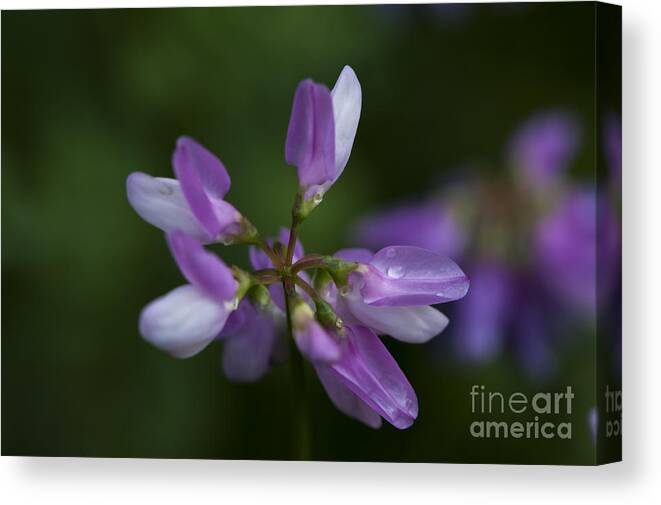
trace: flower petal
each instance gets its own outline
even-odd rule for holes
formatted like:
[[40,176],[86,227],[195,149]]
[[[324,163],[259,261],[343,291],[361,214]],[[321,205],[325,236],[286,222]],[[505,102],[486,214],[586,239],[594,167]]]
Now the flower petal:
[[147,222],[167,232],[179,229],[205,243],[213,240],[192,213],[182,193],[180,184],[176,179],[156,178],[142,172],[134,172],[128,176],[126,184],[127,190],[127,195],[129,202],[136,212]]
[[223,331],[223,335],[227,337],[225,341],[222,360],[224,372],[228,379],[237,382],[251,382],[259,379],[270,370],[271,357],[276,339],[275,325],[272,317],[268,314],[256,309],[249,301],[243,300],[236,311],[241,313],[245,324],[233,328],[229,331]]
[[365,304],[358,293],[352,293],[341,297],[350,313],[356,320],[380,334],[388,335],[398,340],[410,343],[424,343],[440,333],[447,327],[449,320],[440,311],[428,306],[406,307],[382,307]]
[[347,338],[344,342],[343,357],[331,367],[338,375],[341,381],[362,400],[398,429],[410,428],[418,414],[418,403],[415,392],[396,362],[376,335],[370,329],[360,326],[349,326],[347,330]]
[[145,339],[153,345],[178,358],[185,358],[195,355],[210,343],[222,329],[226,321],[230,311],[221,304],[217,303],[197,288],[191,285],[185,285],[177,288],[147,305],[143,310],[140,317],[139,326],[140,332]]
[[300,330],[294,328],[294,333],[297,345],[302,354],[314,363],[331,363],[340,358],[340,348],[336,340],[315,320],[312,320],[307,323],[306,329]]
[[362,100],[362,93],[360,84],[356,75],[352,68],[347,65],[343,69],[331,93],[335,128],[335,163],[337,171],[335,179],[342,173],[349,159],[356,134],[361,112]]
[[199,242],[180,231],[175,231],[167,235],[168,241],[172,253],[182,273],[190,283],[206,293],[218,302],[229,301],[234,297],[238,284],[234,278],[232,272],[218,256],[204,249]]
[[[223,226],[216,213],[211,199],[211,195],[216,200],[222,200],[224,186],[222,172],[224,168],[220,162],[209,152],[191,139],[184,137],[178,139],[176,148],[172,158],[172,162],[176,176],[180,183],[185,198],[193,214],[210,236],[215,237],[219,236],[223,230]],[[226,188],[229,189],[229,178],[227,178]]]
[[377,306],[404,306],[427,305],[457,300],[466,295],[469,285],[469,279],[458,266],[450,259],[427,250],[411,246],[391,246],[378,251],[369,263],[370,268],[364,275],[365,285],[361,288],[365,303]]
[[333,106],[330,93],[327,88],[308,79],[303,81],[298,85],[294,98],[291,116],[286,139],[285,155],[287,163],[297,167],[299,182],[303,188],[315,185],[321,185],[335,180],[337,172],[335,164],[335,132],[333,114]]
[[514,295],[516,279],[507,265],[493,261],[482,261],[472,265],[471,272],[471,287],[470,294],[458,305],[457,309],[453,334],[456,335],[455,345],[460,355],[472,361],[483,362],[494,358],[503,348],[509,320],[514,314],[514,308],[518,314],[520,308],[512,302]]
[[[609,230],[606,222],[600,223],[600,238],[597,233],[597,196],[594,190],[585,188],[568,193],[561,202],[536,224],[534,232],[534,249],[538,271],[542,280],[552,293],[576,307],[589,313],[594,310],[596,299],[597,239],[616,235],[617,226],[613,221]],[[610,249],[605,246],[600,252],[600,259],[605,259],[605,253]],[[600,217],[605,216],[603,211]]]
[[581,128],[576,118],[570,113],[560,110],[553,110],[543,112],[530,118],[514,135],[509,145],[509,156],[521,181],[533,188],[541,189],[556,181],[564,175],[577,153],[581,138]]
[[324,388],[335,407],[346,415],[362,422],[368,426],[377,429],[381,427],[382,423],[380,415],[364,402],[342,382],[336,372],[327,366],[321,365],[316,365],[315,369],[320,380]]
[[197,172],[201,183],[206,193],[211,196],[218,199],[223,199],[230,189],[231,181],[228,173],[222,162],[212,153],[192,138],[186,136],[182,136],[177,139],[177,151],[179,151],[183,162],[191,165]]

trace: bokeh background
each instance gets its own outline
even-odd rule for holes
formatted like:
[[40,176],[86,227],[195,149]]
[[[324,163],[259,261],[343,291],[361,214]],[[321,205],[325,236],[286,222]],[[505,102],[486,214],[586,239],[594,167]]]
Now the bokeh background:
[[[451,197],[455,186],[496,182],[505,202],[516,184],[508,163],[512,135],[543,110],[567,110],[580,128],[567,177],[578,185],[593,182],[596,146],[594,101],[594,6],[588,3],[419,6],[370,6],[2,12],[2,453],[6,455],[280,459],[292,457],[289,369],[282,365],[257,384],[232,384],[221,375],[219,343],[190,360],[177,361],[144,343],[137,331],[138,313],[146,303],[183,282],[159,231],[142,221],[127,204],[124,179],[134,170],[170,177],[170,158],[176,136],[188,133],[221,157],[233,177],[229,200],[268,235],[287,223],[296,185],[295,170],[284,163],[284,142],[294,88],[306,76],[331,86],[345,63],[354,67],[363,87],[363,112],[351,160],[341,179],[305,224],[300,235],[307,251],[327,253],[354,244],[359,219],[408,202],[423,201],[433,194]],[[414,427],[401,432],[388,425],[376,432],[337,413],[308,369],[313,428],[312,458],[346,460],[586,463],[594,462],[594,447],[587,416],[595,401],[595,321],[568,326],[562,342],[553,348],[553,370],[536,376],[507,345],[486,359],[471,360],[457,352],[457,334],[450,329],[428,345],[412,347],[385,340],[418,393],[421,410]],[[503,392],[561,390],[571,383],[576,395],[573,442],[470,439],[470,387],[475,383]],[[479,216],[493,212],[481,199],[457,190],[459,207]],[[227,262],[248,267],[245,247],[215,248]],[[461,265],[473,263],[475,247],[466,247],[456,258]],[[443,309],[452,318],[463,300]]]

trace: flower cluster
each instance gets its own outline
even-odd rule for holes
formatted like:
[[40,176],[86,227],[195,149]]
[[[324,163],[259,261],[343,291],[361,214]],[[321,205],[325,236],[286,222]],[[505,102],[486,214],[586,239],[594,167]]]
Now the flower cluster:
[[[506,150],[506,168],[495,177],[456,182],[448,194],[390,208],[359,220],[352,236],[361,246],[378,247],[391,243],[415,245],[457,258],[471,267],[471,294],[456,308],[453,341],[460,357],[477,362],[487,362],[506,351],[512,352],[530,376],[545,378],[555,369],[554,357],[559,338],[571,326],[595,325],[597,311],[615,293],[620,246],[619,227],[614,210],[620,187],[598,191],[593,182],[583,184],[568,176],[581,144],[581,127],[575,115],[561,110],[550,110],[532,116],[512,136]],[[611,172],[607,179],[619,185],[621,151],[619,122],[610,117],[605,129],[605,156]],[[558,314],[567,315],[562,321]]]
[[[424,343],[444,330],[449,320],[432,305],[460,299],[468,292],[469,279],[453,261],[433,251],[410,245],[388,245],[374,253],[366,249],[345,249],[333,255],[305,254],[297,235],[301,225],[344,170],[350,156],[360,117],[362,98],[361,86],[352,68],[345,66],[332,90],[310,80],[303,80],[296,89],[285,145],[285,160],[297,169],[299,185],[294,204],[290,229],[282,229],[275,239],[263,239],[253,224],[225,200],[230,188],[230,177],[220,159],[190,137],[179,137],[172,159],[176,179],[158,178],[135,172],[126,179],[129,203],[143,219],[166,232],[167,241],[177,265],[188,283],[149,303],[141,313],[139,328],[144,339],[175,357],[186,358],[195,355],[215,340],[223,340],[223,369],[229,380],[256,381],[282,360],[306,358],[314,368],[331,401],[340,411],[375,428],[380,426],[382,418],[401,430],[410,426],[418,415],[418,402],[413,388],[378,336],[385,335],[409,343]],[[249,245],[249,259],[254,270],[250,272],[228,265],[203,246],[212,243]]]

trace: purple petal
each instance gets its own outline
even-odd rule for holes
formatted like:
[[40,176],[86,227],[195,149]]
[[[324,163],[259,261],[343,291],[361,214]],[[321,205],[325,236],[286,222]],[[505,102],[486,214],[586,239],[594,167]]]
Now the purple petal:
[[362,93],[360,84],[355,73],[351,67],[345,65],[331,93],[335,130],[335,158],[336,172],[335,179],[337,179],[344,169],[350,156],[360,117],[362,102]]
[[249,259],[252,267],[256,270],[260,270],[269,268],[273,268],[273,264],[266,254],[260,249],[254,246],[249,246]]
[[537,115],[528,120],[513,137],[509,147],[510,157],[518,173],[525,183],[537,188],[541,188],[555,181],[566,172],[577,152],[581,135],[578,123],[574,115],[561,111],[552,111]]
[[474,265],[471,269],[471,286],[469,294],[458,306],[456,319],[453,319],[456,338],[455,344],[460,355],[474,361],[486,361],[497,355],[502,348],[506,330],[505,326],[512,313],[512,286],[513,280],[506,266],[495,262],[484,262]]
[[302,330],[294,329],[294,333],[297,345],[302,354],[314,363],[331,363],[340,358],[340,348],[336,340],[315,320],[308,321],[307,328]]
[[377,250],[390,245],[406,245],[424,248],[445,256],[455,257],[462,253],[465,245],[465,234],[449,210],[443,208],[437,201],[408,204],[367,217],[359,221],[352,234],[354,240],[363,245]]
[[138,172],[131,173],[126,181],[127,195],[129,202],[134,209],[144,220],[166,232],[181,230],[207,244],[213,240],[192,213],[183,195],[179,182],[175,179],[157,178]]
[[241,313],[243,324],[224,329],[222,333],[226,338],[224,343],[223,356],[223,370],[228,379],[237,382],[252,382],[261,378],[270,368],[271,357],[276,339],[276,333],[273,318],[268,314],[256,309],[249,301],[243,300],[236,311]]
[[360,263],[365,264],[369,263],[372,259],[374,255],[369,249],[359,248],[350,248],[338,251],[333,255],[336,257],[348,261]]
[[383,249],[376,253],[370,262],[368,271],[364,275],[365,283],[361,290],[365,303],[376,306],[406,306],[427,305],[457,300],[466,295],[469,285],[469,279],[456,264],[448,258],[420,248],[409,246],[392,246]]
[[232,274],[231,270],[225,265],[223,261],[214,254],[206,251],[202,245],[194,239],[179,231],[168,234],[168,242],[173,255],[182,273],[190,283],[202,290],[218,302],[231,300],[234,296],[238,285]]
[[392,356],[374,333],[363,326],[347,327],[347,338],[343,344],[343,356],[339,361],[331,366],[343,383],[362,400],[389,422],[399,429],[409,428],[418,415],[418,404],[415,392]]
[[294,98],[291,116],[287,134],[285,153],[287,163],[297,167],[299,182],[303,188],[333,182],[338,172],[335,165],[335,135],[332,100],[330,93],[327,88],[308,79],[301,82],[297,88]]
[[424,343],[440,333],[447,327],[449,321],[441,312],[432,307],[427,306],[405,307],[379,307],[365,304],[357,292],[340,297],[349,312],[348,316],[342,306],[338,308],[343,318],[349,320],[351,316],[357,321],[381,334],[388,335],[398,340],[410,343]]
[[324,388],[335,407],[346,415],[362,422],[368,426],[376,429],[380,428],[382,423],[380,415],[378,414],[347,387],[340,379],[336,372],[327,366],[321,365],[316,365],[315,369],[320,380]]
[[197,171],[200,181],[205,192],[212,197],[219,199],[223,199],[230,189],[230,178],[226,169],[220,160],[212,153],[192,138],[186,136],[178,137],[177,143],[177,147],[183,162],[191,165]]
[[[213,237],[219,236],[223,231],[224,227],[214,208],[214,202],[222,201],[223,189],[229,189],[229,177],[226,178],[226,185],[223,181],[227,174],[219,161],[210,153],[191,139],[182,136],[177,142],[177,146],[173,155],[172,162],[176,176],[180,183],[185,198],[192,212],[209,235]],[[225,221],[232,221],[232,219],[225,218]]]
[[195,287],[190,285],[184,285],[155,300],[145,307],[140,316],[139,326],[140,332],[146,341],[178,358],[185,358],[195,355],[212,342],[222,329],[230,312],[224,305],[217,303]]
[[537,270],[545,283],[553,293],[570,303],[589,310],[594,310],[596,295],[596,246],[597,234],[596,230],[597,208],[596,195],[594,190],[589,189],[568,195],[566,199],[537,225],[534,242],[536,257],[538,265]]

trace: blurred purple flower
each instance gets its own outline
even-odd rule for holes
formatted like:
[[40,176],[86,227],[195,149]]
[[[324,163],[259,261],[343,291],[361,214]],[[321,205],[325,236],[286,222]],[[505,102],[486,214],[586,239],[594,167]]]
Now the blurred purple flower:
[[581,310],[594,311],[596,302],[597,202],[594,190],[584,189],[570,193],[545,217],[536,225],[534,243],[535,258],[539,275],[545,284],[553,293],[570,306],[578,306]]
[[497,261],[492,260],[475,264],[470,268],[471,276],[471,293],[457,309],[455,325],[455,333],[461,337],[454,340],[459,355],[472,361],[481,362],[489,360],[495,356],[502,350],[512,309],[512,304],[514,279],[509,266]]
[[508,147],[508,156],[517,175],[524,184],[535,189],[542,189],[555,182],[564,175],[577,152],[581,135],[578,123],[572,114],[562,111],[547,111],[534,116],[526,122],[513,136]]
[[407,204],[369,216],[359,220],[352,233],[353,240],[364,246],[375,250],[394,244],[415,246],[430,250],[439,254],[455,257],[462,252],[465,241],[465,234],[450,212],[437,202],[429,201],[419,204]]

